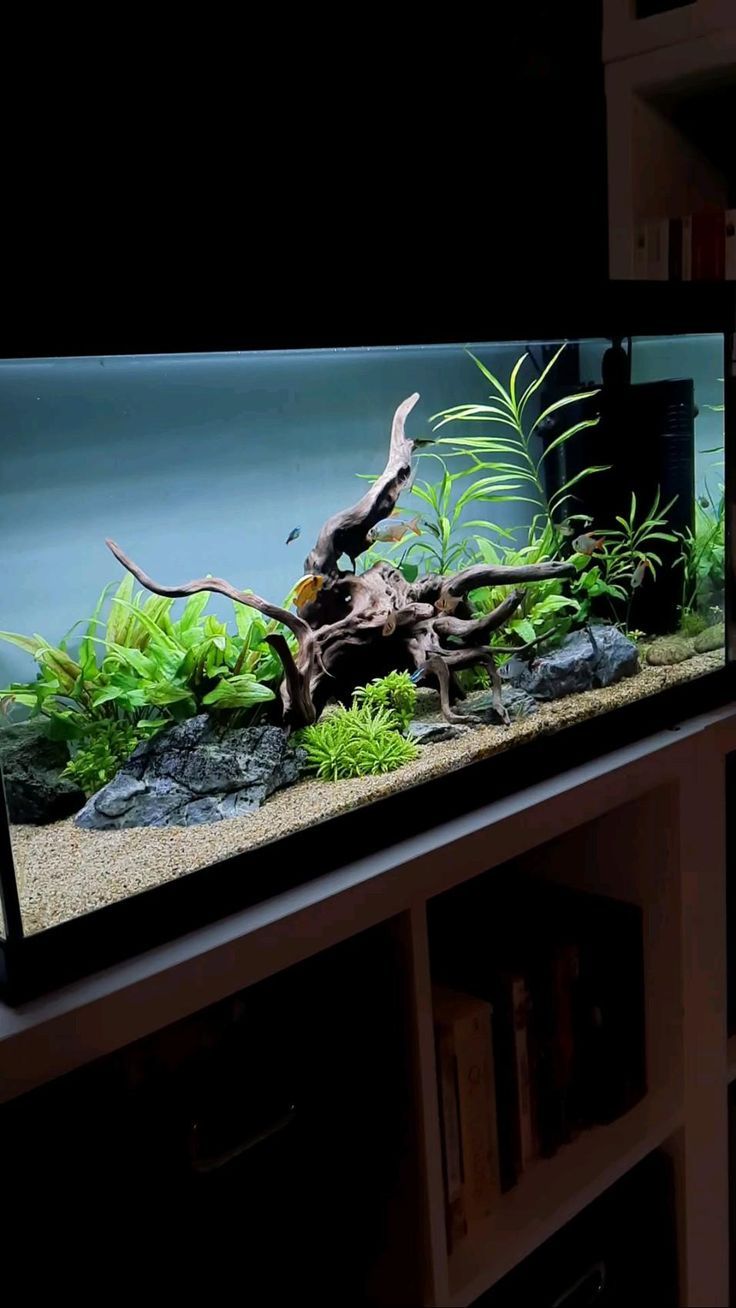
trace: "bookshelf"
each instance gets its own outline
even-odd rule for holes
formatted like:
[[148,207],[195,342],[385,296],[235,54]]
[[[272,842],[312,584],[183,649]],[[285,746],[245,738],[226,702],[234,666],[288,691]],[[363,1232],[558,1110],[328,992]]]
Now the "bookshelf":
[[[134,1044],[229,1000],[273,989],[281,1014],[289,1013],[297,997],[310,1055],[311,1102],[332,1094],[341,1113],[323,1112],[325,1157],[354,1159],[334,1195],[335,1218],[325,1219],[324,1240],[302,1282],[302,1289],[332,1288],[338,1221],[353,1212],[357,1231],[375,1150],[365,1146],[366,1125],[374,1127],[362,1096],[354,1114],[342,1110],[353,1101],[355,1087],[377,1083],[390,1129],[377,1198],[380,1233],[355,1263],[356,1281],[342,1284],[346,1300],[378,1304],[470,1305],[655,1149],[666,1150],[674,1169],[682,1305],[728,1304],[728,1211],[727,1086],[736,1076],[736,1038],[727,1039],[725,898],[726,758],[736,750],[736,708],[726,707],[625,747],[423,833],[52,995],[11,1010],[0,1005],[0,1132],[13,1130],[12,1114],[28,1103],[24,1138],[33,1138],[33,1097],[78,1085]],[[534,1161],[483,1222],[448,1255],[445,1227],[441,1132],[432,996],[436,951],[433,918],[449,896],[474,879],[508,879],[523,873],[558,885],[627,899],[642,907],[648,1089],[642,1100],[610,1124],[586,1129],[548,1159]],[[250,1279],[278,1297],[280,1267],[257,1268],[258,1248],[246,1260]],[[274,1211],[282,1246],[290,1248],[290,1226]],[[104,1111],[118,1129],[120,1114]],[[287,1169],[283,1191],[292,1192]]]
[[603,55],[605,66],[609,192],[609,274],[617,280],[635,277],[635,236],[642,222],[679,217],[713,206],[722,210],[736,206],[736,165],[732,145],[732,125],[736,108],[736,7],[728,0],[701,0],[637,21],[632,0],[604,0]]

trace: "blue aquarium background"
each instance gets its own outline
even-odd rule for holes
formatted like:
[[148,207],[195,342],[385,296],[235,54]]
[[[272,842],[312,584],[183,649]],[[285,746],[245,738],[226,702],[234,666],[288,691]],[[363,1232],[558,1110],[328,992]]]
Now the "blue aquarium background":
[[[0,517],[5,558],[1,627],[14,632],[39,632],[54,642],[91,611],[102,588],[122,574],[103,542],[110,535],[160,580],[174,582],[211,573],[280,603],[301,573],[303,561],[325,519],[358,498],[366,486],[355,474],[378,473],[384,465],[392,413],[403,398],[416,390],[422,396],[408,423],[412,437],[431,435],[430,416],[451,405],[486,398],[487,387],[461,345],[418,347],[5,361],[0,364]],[[696,494],[702,494],[706,477],[717,496],[721,453],[703,453],[723,445],[723,415],[709,407],[723,404],[721,336],[634,339],[632,382],[692,376],[699,413],[696,425]],[[469,347],[501,378],[506,378],[525,343],[474,344]],[[0,682],[29,679],[29,656],[9,644],[0,645]],[[599,384],[605,341],[587,341],[580,348],[581,379]],[[493,504],[489,515],[508,529],[526,524],[523,504]],[[229,603],[212,598],[211,610],[231,615]],[[298,525],[301,537],[287,547],[285,538]]]

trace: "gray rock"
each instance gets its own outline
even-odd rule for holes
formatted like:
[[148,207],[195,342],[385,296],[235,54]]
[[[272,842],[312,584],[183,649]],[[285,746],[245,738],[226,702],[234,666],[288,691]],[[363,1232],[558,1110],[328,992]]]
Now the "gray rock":
[[68,817],[84,805],[84,794],[73,781],[60,776],[70,758],[64,742],[50,740],[46,734],[46,724],[38,718],[24,723],[7,725],[0,728],[0,760],[10,821],[14,823],[42,825]]
[[640,669],[637,646],[614,626],[597,625],[593,628],[576,631],[566,636],[558,648],[539,654],[528,662],[513,657],[504,667],[503,673],[512,685],[543,701],[553,700],[570,694],[610,685],[636,673]]
[[[463,703],[457,706],[457,712],[468,714],[492,724],[501,724],[501,719],[493,705],[491,689],[487,689],[470,693]],[[502,701],[512,721],[538,712],[538,706],[534,698],[524,690],[505,684],[502,688]]]
[[138,747],[110,783],[90,798],[75,820],[78,826],[91,829],[109,829],[135,827],[193,826],[244,815],[258,808],[271,793],[299,779],[299,754],[291,746],[283,728],[269,725],[222,730],[209,716],[201,715],[166,730]]
[[409,739],[420,745],[425,745],[458,738],[468,730],[465,726],[451,724],[443,719],[424,721],[414,719],[411,723],[406,733]]

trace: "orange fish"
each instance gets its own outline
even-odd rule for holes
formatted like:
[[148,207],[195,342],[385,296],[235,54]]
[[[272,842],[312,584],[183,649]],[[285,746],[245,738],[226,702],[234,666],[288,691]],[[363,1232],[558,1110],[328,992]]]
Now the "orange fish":
[[294,603],[298,609],[303,607],[314,600],[324,584],[325,580],[324,576],[317,574],[307,574],[294,586]]

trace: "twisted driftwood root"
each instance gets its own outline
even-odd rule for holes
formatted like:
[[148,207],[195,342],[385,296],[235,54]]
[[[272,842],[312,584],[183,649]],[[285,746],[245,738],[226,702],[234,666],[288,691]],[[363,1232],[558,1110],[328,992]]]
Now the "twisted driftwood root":
[[545,563],[515,567],[476,565],[450,577],[428,576],[410,584],[392,564],[381,562],[359,575],[339,569],[342,555],[354,562],[369,547],[369,529],[391,514],[412,473],[413,442],[405,434],[405,420],[420,397],[415,393],[399,405],[393,420],[388,461],[382,474],[355,506],[336,514],[325,523],[305,562],[305,571],[320,574],[325,581],[316,597],[295,614],[248,591],[240,591],[223,579],[206,577],[177,586],[164,586],[152,579],[111,540],[106,542],[117,559],[146,589],[169,598],[185,597],[201,591],[215,592],[257,610],[289,630],[297,641],[295,653],[283,632],[273,631],[265,638],[279,656],[285,672],[280,690],[283,721],[294,728],[314,722],[331,697],[348,704],[356,687],[394,670],[421,673],[421,681],[437,684],[444,716],[451,721],[469,721],[452,710],[453,700],[463,697],[453,673],[476,665],[488,668],[493,702],[502,721],[509,722],[501,700],[501,684],[492,650],[483,641],[507,622],[523,599],[524,590],[514,589],[492,612],[480,618],[473,617],[465,599],[469,591],[485,586],[510,585],[574,576],[575,569],[567,563]]

